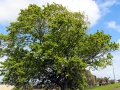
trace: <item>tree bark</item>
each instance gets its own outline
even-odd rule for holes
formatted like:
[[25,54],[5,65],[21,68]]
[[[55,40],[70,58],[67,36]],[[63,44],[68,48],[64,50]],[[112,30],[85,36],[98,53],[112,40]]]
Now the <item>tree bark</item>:
[[68,90],[68,84],[67,83],[63,83],[61,87],[60,85],[61,89],[62,90]]

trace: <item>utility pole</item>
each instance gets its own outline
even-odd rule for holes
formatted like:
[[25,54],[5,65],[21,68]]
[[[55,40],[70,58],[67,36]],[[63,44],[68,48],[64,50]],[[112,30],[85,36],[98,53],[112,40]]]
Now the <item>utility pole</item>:
[[115,83],[115,75],[114,66],[112,62],[113,69],[114,81]]

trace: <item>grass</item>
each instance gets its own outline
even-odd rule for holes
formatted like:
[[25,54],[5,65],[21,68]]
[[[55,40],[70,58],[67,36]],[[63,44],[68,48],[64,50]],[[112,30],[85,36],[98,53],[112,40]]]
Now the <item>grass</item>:
[[92,88],[84,89],[87,90],[113,90],[115,88],[120,88],[120,83],[115,83],[117,84],[111,84],[103,86],[96,87]]

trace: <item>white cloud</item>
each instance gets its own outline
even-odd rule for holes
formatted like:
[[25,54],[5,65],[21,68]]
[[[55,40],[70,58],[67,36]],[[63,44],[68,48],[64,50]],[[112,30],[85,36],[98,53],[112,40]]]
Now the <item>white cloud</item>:
[[20,0],[3,0],[5,1],[0,1],[0,24],[4,24],[3,25],[7,23],[7,24],[12,21],[15,21],[17,17],[19,12],[21,11],[19,10],[26,7],[30,4],[26,1]]
[[120,43],[120,38],[118,41],[119,45]]
[[115,30],[116,26],[116,22],[115,21],[111,21],[109,22],[108,23],[108,27],[110,28],[114,28]]
[[117,25],[115,21],[111,21],[107,23],[107,27],[115,30],[119,32],[120,32],[120,25]]
[[20,12],[20,9],[24,9],[25,8],[30,4],[34,3],[40,6],[47,3],[47,2],[50,3],[55,2],[59,4],[63,4],[62,5],[67,7],[69,10],[74,11],[83,11],[88,15],[89,21],[90,21],[92,26],[95,25],[100,18],[101,17],[99,9],[97,3],[93,0],[43,0],[45,1],[37,0],[0,0],[0,24],[4,25],[4,24],[8,23],[7,24],[11,22],[11,21],[15,21],[17,17],[19,12]]
[[117,0],[107,0],[104,2],[100,1],[98,5],[100,9],[102,16],[103,16],[110,12],[110,7],[111,7],[116,4],[118,4]]
[[84,11],[87,16],[88,14],[88,19],[91,23],[92,26],[95,25],[100,18],[101,17],[100,12],[98,6],[94,0],[53,0],[53,1],[64,5],[65,6],[69,7],[67,8],[73,11],[79,11],[83,12]]

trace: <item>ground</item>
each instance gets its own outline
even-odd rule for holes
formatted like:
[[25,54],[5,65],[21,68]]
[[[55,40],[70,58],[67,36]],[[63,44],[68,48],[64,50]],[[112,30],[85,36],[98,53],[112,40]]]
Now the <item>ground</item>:
[[120,88],[113,88],[115,89],[111,89],[114,90],[120,90]]
[[14,87],[13,86],[7,85],[0,85],[0,90],[10,90]]

